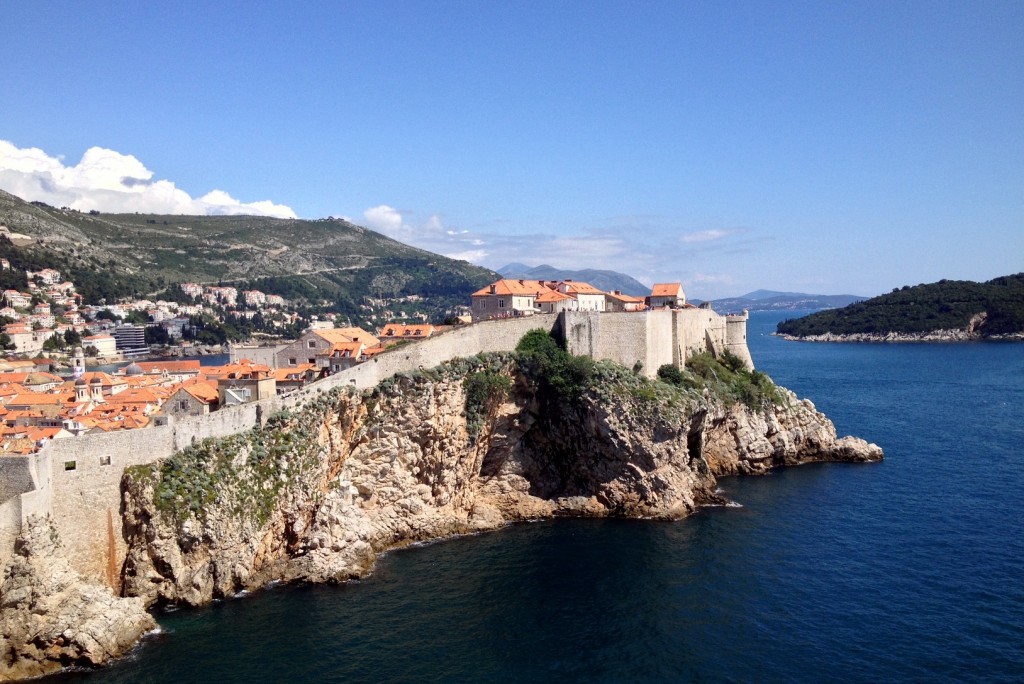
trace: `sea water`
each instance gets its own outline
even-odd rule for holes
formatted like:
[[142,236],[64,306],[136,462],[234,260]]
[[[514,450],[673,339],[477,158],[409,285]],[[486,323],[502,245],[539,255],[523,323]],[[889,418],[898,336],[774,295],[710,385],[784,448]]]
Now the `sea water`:
[[758,367],[832,417],[840,434],[856,434],[884,447],[887,460],[878,464],[821,464],[781,470],[767,476],[724,479],[723,491],[741,507],[707,509],[684,521],[566,520],[518,525],[494,532],[386,554],[370,578],[342,586],[282,586],[201,608],[156,613],[162,629],[120,662],[99,672],[59,674],[58,681],[121,682],[615,682],[1024,681],[1024,344],[826,344],[788,342],[771,335],[779,314],[752,314],[748,330],[752,355]]

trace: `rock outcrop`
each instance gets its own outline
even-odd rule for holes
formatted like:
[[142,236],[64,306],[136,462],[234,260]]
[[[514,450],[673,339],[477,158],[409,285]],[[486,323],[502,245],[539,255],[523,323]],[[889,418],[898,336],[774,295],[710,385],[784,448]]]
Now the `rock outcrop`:
[[[574,400],[552,405],[504,359],[492,359],[399,377],[365,396],[342,392],[328,396],[303,413],[274,419],[270,430],[219,449],[202,444],[178,463],[131,474],[125,481],[125,522],[130,550],[122,579],[126,593],[154,602],[200,604],[275,580],[340,581],[368,573],[378,553],[411,542],[500,527],[510,522],[554,516],[623,516],[671,519],[683,518],[702,505],[719,503],[717,476],[762,473],[774,467],[826,460],[869,461],[882,458],[881,449],[854,438],[837,439],[833,424],[809,403],[781,389],[778,403],[753,409],[740,404],[728,406],[707,391],[686,391],[599,363],[598,379]],[[476,433],[467,415],[466,377],[481,372],[503,375],[516,383],[506,395],[490,402]],[[183,490],[214,486],[217,494],[200,506],[181,506]],[[268,499],[259,489],[270,477],[277,493]],[[268,457],[277,465],[271,473],[261,463]],[[218,473],[209,485],[206,473]]]
[[32,518],[16,544],[15,556],[5,570],[0,591],[0,679],[17,679],[41,676],[69,666],[97,666],[122,655],[156,624],[141,598],[119,598],[108,587],[82,579],[60,554],[60,542],[55,531],[46,519]]
[[621,516],[673,519],[685,517],[701,506],[724,503],[716,492],[718,476],[763,473],[774,467],[826,460],[869,461],[882,458],[881,449],[856,438],[837,439],[833,424],[810,403],[779,387],[740,404],[707,385],[676,386],[647,379],[608,362],[592,363],[581,380],[566,369],[560,385],[545,385],[508,355],[497,354],[453,361],[439,368],[396,376],[366,394],[343,388],[320,394],[300,410],[271,416],[262,429],[201,443],[153,465],[127,469],[123,478],[122,528],[129,548],[120,581],[125,599],[76,575],[60,554],[59,541],[45,521],[36,521],[25,534],[0,586],[0,678],[33,677],[67,665],[96,665],[121,654],[155,623],[143,608],[157,604],[199,605],[276,581],[337,582],[369,573],[379,553],[411,542],[497,528],[512,522],[554,516]]

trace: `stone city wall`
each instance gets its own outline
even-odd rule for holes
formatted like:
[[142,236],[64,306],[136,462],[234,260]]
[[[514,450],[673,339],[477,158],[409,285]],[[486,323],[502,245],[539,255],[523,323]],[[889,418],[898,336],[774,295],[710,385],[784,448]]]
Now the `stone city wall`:
[[229,436],[260,425],[278,410],[300,406],[315,395],[342,385],[365,391],[395,373],[422,368],[431,368],[451,359],[486,352],[511,351],[526,332],[540,328],[564,339],[570,352],[616,361],[630,368],[642,362],[645,375],[653,376],[661,364],[679,362],[695,350],[707,349],[707,339],[724,349],[726,330],[725,318],[704,309],[624,313],[568,312],[482,322],[450,330],[391,350],[291,394],[226,408],[208,415],[161,419],[164,423],[149,428],[55,440],[31,457],[0,457],[0,494],[0,563],[6,563],[13,551],[13,538],[29,514],[52,515],[70,561],[77,571],[118,588],[126,549],[121,528],[121,480],[125,467],[153,463],[203,439]]
[[0,501],[6,501],[12,497],[35,489],[30,467],[31,456],[6,456],[0,458]]
[[[614,361],[632,369],[640,362],[644,376],[654,377],[659,367],[666,364],[683,365],[692,355],[708,351],[719,355],[728,347],[754,368],[746,347],[745,316],[728,318],[709,309],[689,308],[672,310],[663,309],[638,312],[601,313],[566,310],[563,329],[568,350],[573,354]],[[731,318],[738,319],[730,324]]]

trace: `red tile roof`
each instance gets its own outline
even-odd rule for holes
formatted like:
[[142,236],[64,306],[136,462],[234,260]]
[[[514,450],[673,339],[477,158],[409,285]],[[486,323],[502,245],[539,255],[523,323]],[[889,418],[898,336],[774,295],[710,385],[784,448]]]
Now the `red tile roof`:
[[651,297],[678,297],[681,292],[681,283],[675,282],[677,283],[670,283],[654,284],[652,290]]
[[472,296],[489,296],[506,295],[523,296],[536,296],[550,289],[543,281],[531,280],[502,279],[475,292]]

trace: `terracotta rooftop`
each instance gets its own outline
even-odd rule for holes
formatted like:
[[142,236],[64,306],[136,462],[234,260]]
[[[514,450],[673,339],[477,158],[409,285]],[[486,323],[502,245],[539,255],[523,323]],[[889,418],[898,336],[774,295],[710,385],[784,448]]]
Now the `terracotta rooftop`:
[[499,295],[530,296],[536,296],[550,289],[543,281],[533,280],[502,279],[475,292],[472,296],[494,296]]
[[379,342],[376,336],[358,327],[346,327],[340,328],[313,330],[313,333],[332,343],[362,342],[376,345]]
[[675,282],[677,283],[670,283],[654,284],[652,290],[651,297],[676,297],[680,295],[681,287],[681,283]]
[[572,294],[604,294],[603,291],[585,282],[580,281],[566,280],[562,284],[566,292]]
[[559,292],[555,290],[547,290],[547,291],[538,295],[535,302],[539,304],[544,303],[552,303],[570,299],[574,299],[570,295]]
[[136,362],[136,365],[143,369],[144,373],[161,373],[165,371],[169,373],[182,373],[189,372],[198,373],[201,365],[199,360],[175,360],[171,361],[160,361]]

